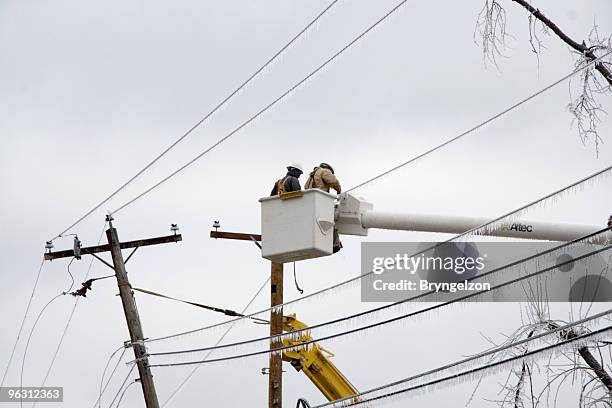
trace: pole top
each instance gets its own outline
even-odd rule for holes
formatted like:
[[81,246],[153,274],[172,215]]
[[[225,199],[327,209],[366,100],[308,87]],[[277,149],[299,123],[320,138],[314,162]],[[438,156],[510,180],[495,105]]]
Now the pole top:
[[113,227],[112,222],[114,219],[114,218],[111,213],[108,213],[106,216],[105,220],[109,223],[109,227],[111,228]]

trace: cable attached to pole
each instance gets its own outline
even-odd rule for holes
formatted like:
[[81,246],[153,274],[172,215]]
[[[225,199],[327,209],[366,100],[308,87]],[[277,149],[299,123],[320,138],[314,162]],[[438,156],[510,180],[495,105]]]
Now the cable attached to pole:
[[[93,406],[93,408],[97,407],[101,408],[101,402],[102,396],[108,386],[116,371],[128,347],[124,345],[115,350],[110,356],[104,368],[100,382],[99,395],[96,401]],[[115,365],[105,384],[104,382],[106,372],[113,358],[119,351],[122,351]],[[130,344],[127,341],[126,344]]]
[[132,290],[137,291],[142,293],[175,301],[206,309],[214,312],[221,313],[227,316],[234,317],[245,317],[253,320],[259,323],[265,324],[269,324],[269,321],[264,319],[248,316],[230,309],[225,309],[185,300],[180,299],[169,296],[156,292],[136,287],[132,287]]
[[132,372],[136,366],[135,362],[134,364],[131,364],[131,368],[130,369],[119,388],[119,389],[113,398],[110,404],[109,403],[109,407],[112,407],[115,402],[124,388]]

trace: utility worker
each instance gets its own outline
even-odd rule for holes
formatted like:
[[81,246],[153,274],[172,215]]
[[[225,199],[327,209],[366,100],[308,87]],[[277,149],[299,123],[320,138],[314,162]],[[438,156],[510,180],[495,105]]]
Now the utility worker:
[[612,216],[611,214],[608,220],[607,226],[610,227],[612,227]]
[[293,163],[287,166],[287,172],[286,176],[277,181],[272,189],[271,196],[279,195],[287,192],[298,191],[302,190],[300,185],[299,178],[303,172],[301,165],[297,163]]
[[[333,167],[327,163],[321,163],[320,165],[314,168],[306,182],[305,189],[310,189],[314,188],[322,190],[326,192],[330,192],[330,188],[334,189],[338,195],[341,193],[341,186],[339,181],[335,175]],[[334,227],[333,236],[333,253],[337,252],[343,247],[339,237],[338,231]]]
[[306,182],[305,189],[317,188],[327,192],[329,192],[331,187],[335,190],[337,194],[341,194],[341,187],[339,182],[336,176],[335,176],[333,167],[327,163],[321,163],[319,166],[314,168]]

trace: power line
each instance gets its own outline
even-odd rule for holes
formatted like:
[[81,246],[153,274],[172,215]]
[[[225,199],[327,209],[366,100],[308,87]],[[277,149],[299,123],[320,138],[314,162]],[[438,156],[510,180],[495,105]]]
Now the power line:
[[[44,387],[53,367],[58,355],[68,330],[72,320],[75,313],[76,308],[78,304],[80,296],[77,296],[73,304],[72,308],[65,325],[61,336],[53,355],[42,382],[40,388]],[[84,280],[87,280],[91,270],[93,263],[94,259],[92,258],[85,274]],[[101,232],[98,241],[98,246],[102,239],[106,228],[107,222],[105,221]],[[33,408],[37,405],[38,401],[34,401]]]
[[123,381],[119,389],[115,395],[113,399],[109,405],[109,407],[113,407],[112,406],[122,390],[123,390],[123,388],[127,382],[129,377],[136,366],[135,362],[134,364],[132,364],[130,369]]
[[174,142],[140,170],[132,177],[99,203],[70,225],[52,239],[53,240],[60,237],[77,225],[105,204],[145,172],[177,145],[181,142],[195,130],[205,122],[222,107],[227,103],[246,86],[259,75],[296,41],[305,33],[335,5],[340,0],[334,0],[326,7],[288,42],[282,47],[260,67],[203,117],[190,128]]
[[[233,343],[227,343],[220,346],[217,344],[212,347],[207,347],[189,350],[189,352],[199,352],[216,349],[228,348],[242,346],[249,344],[271,340],[279,341],[287,337],[291,337],[305,333],[310,333],[314,330],[370,315],[392,308],[405,303],[425,298],[430,295],[434,295],[437,293],[434,289],[417,295],[411,296],[395,302],[346,316],[310,326],[304,329],[297,329],[293,331],[272,336],[266,336]],[[504,270],[540,257],[571,245],[587,240],[611,229],[612,227],[608,227],[593,233],[570,241],[518,260],[496,268],[482,274],[466,279],[466,281],[480,280]],[[165,353],[158,353],[159,356]]]
[[[226,325],[235,323],[246,318],[256,317],[272,310],[280,310],[286,306],[301,302],[307,299],[351,284],[371,275],[373,272],[368,272],[330,286],[296,299],[246,315],[246,316],[211,325],[148,340],[148,342],[160,341],[220,327]],[[477,233],[489,227],[493,224],[499,221],[526,210],[528,208],[557,196],[583,184],[589,181],[594,181],[598,178],[603,176],[611,170],[612,166],[607,167],[568,185],[507,213],[490,221],[455,236],[443,242],[412,255],[416,256],[442,244],[451,242],[467,235]]]
[[71,279],[71,283],[69,289],[65,292],[70,292],[72,289],[74,285],[74,277],[71,272],[70,269],[72,262],[77,258],[73,257],[68,264],[67,269],[67,271]]
[[[166,299],[171,300],[201,308],[211,311],[223,314],[227,316],[236,317],[243,317],[248,318],[244,314],[231,310],[203,304],[196,302],[188,301],[181,299],[176,298],[153,291],[135,287],[132,287],[132,290],[136,291],[153,296],[160,297]],[[267,320],[258,318],[249,318],[261,323],[269,323]]]
[[[462,377],[504,365],[510,362],[527,360],[531,357],[536,357],[555,349],[572,344],[577,343],[583,344],[586,340],[595,339],[612,330],[612,326],[607,326],[592,332],[579,335],[570,339],[566,339],[554,344],[530,351],[524,352],[519,355],[477,367],[441,378],[429,381],[425,383],[393,392],[363,400],[355,401],[351,406],[357,405],[387,398],[412,391],[439,384]],[[312,408],[321,408],[329,406],[346,406],[344,405],[335,405],[345,403],[347,399],[355,398],[398,385],[412,380],[441,371],[447,367],[447,365],[441,369],[431,370],[425,374],[421,374],[410,378],[378,387],[355,395],[350,397],[322,404]],[[551,333],[543,333],[548,336]],[[448,366],[453,366],[456,364],[452,364]]]
[[[445,302],[431,306],[412,312],[360,327],[303,342],[298,345],[281,346],[281,347],[219,358],[205,361],[195,361],[160,364],[152,364],[151,367],[168,367],[225,361],[238,359],[260,355],[281,352],[287,350],[298,350],[315,343],[349,335],[403,320],[462,301],[470,299],[491,291],[525,280],[532,278],[565,265],[573,264],[575,262],[608,250],[612,249],[612,245],[608,245],[600,249],[595,250],[568,260],[532,273],[511,280],[498,285],[493,286],[488,290],[484,290],[476,292]],[[150,353],[151,356],[170,355],[189,353],[202,350],[177,350],[179,351],[156,353]],[[208,348],[205,350],[214,350],[214,348]]]
[[200,332],[228,325],[233,325],[244,319],[262,315],[267,312],[283,308],[288,305],[300,302],[309,298],[346,285],[359,280],[370,274],[363,274],[338,283],[334,285],[309,294],[304,296],[284,303],[280,305],[263,309],[257,312],[250,313],[242,317],[225,321],[211,325],[195,329],[156,338],[152,338],[145,341],[147,343],[165,340],[172,338],[188,335],[198,332]]
[[202,157],[252,122],[302,85],[360,40],[404,5],[409,0],[402,0],[395,6],[352,40],[306,76],[300,80],[279,96],[229,133],[223,137],[182,166],[140,194],[129,200],[110,213],[114,214],[120,211],[154,190],[190,166]]
[[[96,401],[93,406],[95,408],[96,404],[99,408],[101,407],[101,399],[103,394],[108,386],[116,371],[124,355],[126,350],[126,346],[122,346],[117,349],[110,355],[108,360],[103,371],[102,376],[100,383],[99,395]],[[110,375],[105,384],[104,383],[104,379],[107,369],[116,353],[122,351]]]
[[586,69],[612,53],[612,50],[590,62],[582,67],[574,70],[568,74],[547,86],[534,93],[511,106],[458,135],[406,161],[347,190],[346,192],[353,191],[400,169],[401,168],[413,163],[422,158],[478,130],[542,94],[567,80],[576,74]]
[[[202,365],[196,365],[190,373],[186,377],[170,395],[164,402],[161,406],[161,408],[164,408],[171,400],[189,380]],[[271,277],[269,276],[263,283],[245,306],[242,311],[244,314],[260,294],[270,281]],[[228,334],[232,330],[233,326],[229,326],[216,342],[216,345],[219,345]],[[208,357],[212,354],[212,350],[205,356],[204,360],[208,359]]]
[[44,264],[44,258],[40,264],[30,296],[27,305],[23,318],[18,331],[17,337],[14,344],[5,370],[2,379],[0,383],[1,388],[4,384],[5,380],[11,365],[18,344],[31,306],[32,302],[39,280]]
[[121,395],[115,408],[119,408],[121,402],[127,390],[134,384],[138,382],[137,378],[127,385],[121,394]]
[[[62,296],[66,295],[66,292],[62,292],[50,299],[41,310],[38,315],[34,322],[27,339],[22,360],[20,376],[20,390],[22,389],[23,383],[24,369],[27,355],[30,342],[35,329],[39,321],[47,307],[51,305],[54,301]],[[20,406],[23,407],[23,401],[20,397]]]

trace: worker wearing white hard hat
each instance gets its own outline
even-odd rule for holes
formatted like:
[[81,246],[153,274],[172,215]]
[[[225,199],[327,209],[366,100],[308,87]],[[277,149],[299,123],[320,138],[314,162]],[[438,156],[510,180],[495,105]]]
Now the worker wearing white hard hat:
[[286,176],[278,180],[275,184],[272,190],[271,195],[273,196],[283,194],[288,192],[297,191],[301,190],[301,186],[299,180],[299,178],[303,172],[302,167],[299,163],[292,163],[287,166],[287,172]]
[[292,163],[287,166],[287,170],[296,169],[300,171],[300,174],[303,173],[303,169],[300,163]]

